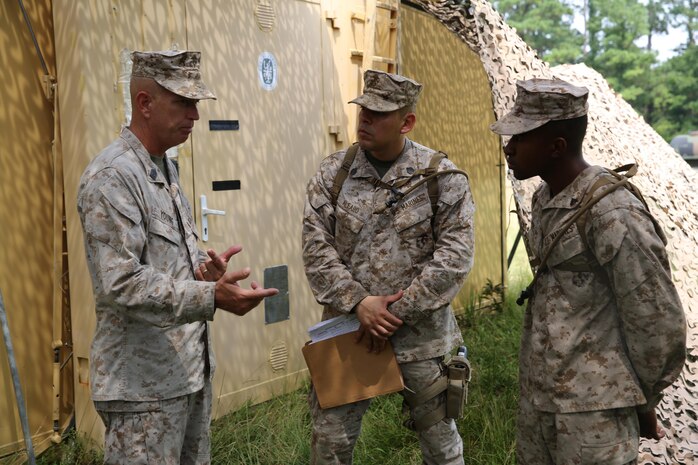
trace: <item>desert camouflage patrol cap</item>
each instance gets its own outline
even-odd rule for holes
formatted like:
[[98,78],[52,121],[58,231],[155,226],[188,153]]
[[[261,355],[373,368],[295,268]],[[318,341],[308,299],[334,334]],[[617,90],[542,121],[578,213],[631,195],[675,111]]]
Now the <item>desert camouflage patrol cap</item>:
[[216,99],[216,97],[201,80],[200,65],[201,52],[195,51],[185,51],[169,50],[167,51],[133,51],[132,56],[132,77],[141,77],[150,78],[166,89],[178,95],[191,99]]
[[513,135],[525,133],[542,126],[551,121],[573,119],[587,114],[588,106],[588,88],[575,86],[561,79],[545,79],[535,78],[517,82],[517,94],[513,109],[498,121],[490,126],[493,132],[503,135]]
[[364,74],[364,93],[348,103],[354,103],[373,111],[382,112],[388,112],[400,109],[412,104],[416,104],[422,88],[422,85],[413,80],[403,76],[375,70],[367,70]]

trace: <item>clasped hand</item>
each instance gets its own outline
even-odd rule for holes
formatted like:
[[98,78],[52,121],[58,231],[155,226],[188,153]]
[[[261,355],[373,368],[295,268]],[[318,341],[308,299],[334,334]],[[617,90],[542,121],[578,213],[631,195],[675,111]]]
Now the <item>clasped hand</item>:
[[403,323],[401,319],[392,314],[388,309],[389,305],[399,300],[403,295],[403,291],[401,290],[394,294],[385,296],[366,296],[356,307],[355,311],[361,325],[360,326],[357,338],[357,343],[366,340],[369,351],[379,353],[384,349],[386,342]]

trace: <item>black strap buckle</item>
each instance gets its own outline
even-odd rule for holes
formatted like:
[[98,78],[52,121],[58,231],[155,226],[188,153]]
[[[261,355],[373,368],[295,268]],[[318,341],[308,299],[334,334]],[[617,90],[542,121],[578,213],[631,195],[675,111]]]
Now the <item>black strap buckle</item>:
[[522,291],[519,297],[517,298],[516,303],[521,306],[524,305],[525,301],[531,297],[533,295],[531,287],[530,286],[522,290]]

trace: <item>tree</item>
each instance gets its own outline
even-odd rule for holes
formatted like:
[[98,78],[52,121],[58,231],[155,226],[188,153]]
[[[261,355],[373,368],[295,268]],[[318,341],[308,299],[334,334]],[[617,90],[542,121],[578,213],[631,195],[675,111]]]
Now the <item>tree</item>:
[[582,55],[582,48],[583,38],[580,32],[572,27],[574,12],[572,7],[560,0],[500,0],[494,2],[495,7],[512,27],[516,28],[518,35],[537,52],[540,57],[553,65],[558,64],[580,62]]
[[666,1],[648,0],[647,4],[648,20],[648,30],[646,46],[647,51],[652,51],[652,38],[655,33],[660,34],[669,32],[668,30],[670,19],[669,6]]
[[656,68],[656,75],[657,81],[652,92],[653,105],[657,109],[654,113],[655,117],[653,121],[649,121],[657,132],[667,140],[679,134],[698,129],[698,45],[689,45],[682,54],[671,58]]
[[[495,6],[528,44],[537,51],[540,57],[554,64],[582,61],[600,72],[614,89],[618,92],[667,140],[680,133],[698,129],[698,20],[698,0],[500,0],[494,2]],[[687,31],[686,44],[677,44],[680,54],[659,65],[652,47],[652,37],[666,32],[670,25]],[[573,28],[574,5],[582,5],[581,12],[585,19],[585,32],[581,33]]]
[[638,46],[636,41],[650,32],[648,9],[637,0],[587,0],[587,7],[589,50],[584,62],[600,72],[614,89],[638,111],[647,117],[652,110],[650,91],[652,87],[652,67],[656,61],[655,54]]

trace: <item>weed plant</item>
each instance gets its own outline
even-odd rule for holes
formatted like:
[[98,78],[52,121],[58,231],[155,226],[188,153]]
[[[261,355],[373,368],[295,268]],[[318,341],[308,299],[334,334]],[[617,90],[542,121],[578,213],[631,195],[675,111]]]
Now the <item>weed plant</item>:
[[[468,402],[463,417],[457,423],[464,442],[465,463],[469,465],[515,465],[515,417],[518,388],[517,379],[518,366],[517,355],[523,311],[514,301],[531,276],[527,263],[518,259],[512,265],[508,289],[489,283],[478,298],[468,304],[458,317],[473,370]],[[309,463],[311,436],[311,422],[307,399],[308,385],[298,390],[257,405],[248,405],[214,422],[212,426],[212,463],[222,465],[305,465]],[[376,398],[364,418],[361,435],[355,448],[354,461],[355,465],[417,465],[421,463],[421,454],[415,433],[403,426],[402,399],[399,394]],[[39,465],[95,465],[102,462],[101,455],[95,452],[73,433],[60,446],[49,449],[38,460]]]

